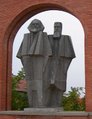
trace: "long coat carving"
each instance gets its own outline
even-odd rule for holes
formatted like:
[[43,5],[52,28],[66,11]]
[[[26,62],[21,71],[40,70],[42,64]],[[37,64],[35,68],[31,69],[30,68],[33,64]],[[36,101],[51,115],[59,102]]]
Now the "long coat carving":
[[[43,84],[47,86],[44,87],[49,87],[50,83],[51,85],[51,80],[55,80],[54,81],[53,83],[57,86],[56,87],[64,91],[66,90],[66,85],[67,71],[71,62],[74,57],[75,59],[75,54],[73,48],[73,47],[70,36],[64,35],[62,35],[60,40],[59,38],[59,42],[58,53],[56,57],[52,55],[48,60],[48,62],[46,66],[46,68],[44,72],[44,78],[45,76],[44,81],[47,82]],[[52,50],[52,53],[54,49],[53,48],[54,43],[53,36],[51,35],[49,35],[49,39]]]

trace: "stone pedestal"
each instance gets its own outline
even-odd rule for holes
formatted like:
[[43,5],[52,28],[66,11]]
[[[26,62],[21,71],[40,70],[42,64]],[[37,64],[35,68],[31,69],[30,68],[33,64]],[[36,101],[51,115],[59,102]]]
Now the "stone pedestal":
[[29,113],[39,115],[39,114],[44,115],[51,115],[52,113],[52,115],[57,113],[57,114],[62,112],[63,110],[63,108],[61,107],[59,108],[25,108],[24,111],[25,113]]
[[78,111],[74,112],[66,111],[62,111],[62,109],[58,108],[50,108],[52,109],[48,108],[39,108],[41,109],[35,108],[37,109],[31,108],[30,109],[28,108],[23,111],[1,111],[0,114],[0,119],[92,119],[92,112],[80,112]]

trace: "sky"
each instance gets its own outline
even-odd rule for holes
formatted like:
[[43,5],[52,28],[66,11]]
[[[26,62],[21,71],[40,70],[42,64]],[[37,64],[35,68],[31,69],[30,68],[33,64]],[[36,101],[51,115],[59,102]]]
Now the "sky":
[[66,35],[70,35],[72,40],[73,45],[76,56],[77,57],[73,59],[69,68],[67,78],[67,90],[65,91],[69,91],[71,87],[85,87],[85,59],[84,44],[84,40],[85,36],[84,35],[84,31],[83,27],[81,23],[77,18],[70,14],[62,11],[53,10],[42,12],[32,17],[23,24],[17,33],[14,40],[13,47],[13,55],[12,60],[13,58],[12,68],[12,72],[15,76],[21,68],[22,66],[21,62],[17,57],[16,59],[16,55],[18,51],[18,50],[23,39],[24,34],[29,32],[27,28],[30,23],[33,19],[37,19],[41,20],[43,24],[45,27],[44,32],[47,32],[49,34],[53,34],[54,22],[62,22],[63,25],[62,34]]

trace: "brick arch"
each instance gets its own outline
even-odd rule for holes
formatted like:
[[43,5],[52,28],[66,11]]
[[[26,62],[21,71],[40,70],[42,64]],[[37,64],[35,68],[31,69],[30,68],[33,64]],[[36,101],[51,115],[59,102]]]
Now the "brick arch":
[[[90,46],[92,42],[90,39],[92,38],[92,35],[88,33],[90,32],[88,31],[92,31],[91,29],[92,26],[91,21],[92,17],[90,16],[91,12],[90,10],[92,6],[85,0],[85,7],[83,6],[84,2],[83,0],[81,1],[74,1],[72,0],[65,2],[62,0],[51,0],[53,1],[45,0],[39,0],[39,2],[36,0],[34,1],[30,0],[28,1],[22,0],[22,4],[21,1],[15,1],[7,0],[7,2],[3,2],[1,1],[3,7],[1,8],[0,8],[4,15],[1,14],[2,20],[1,18],[0,25],[0,30],[2,31],[0,34],[1,35],[0,42],[0,47],[1,45],[0,52],[0,92],[0,110],[6,110],[10,109],[11,105],[11,78],[12,52],[13,41],[16,34],[21,25],[32,16],[42,11],[50,10],[54,9],[55,10],[62,10],[67,12],[77,17],[81,22],[84,28],[86,37],[85,42],[86,43],[85,48],[86,66],[86,106],[86,110],[88,111],[92,111],[92,106],[89,104],[92,104],[91,98],[92,99],[91,93],[92,89],[91,88],[92,80],[90,80],[92,76],[91,72],[92,72],[91,64],[92,62],[90,59],[91,58],[90,55],[92,56],[90,50],[92,50],[92,47]],[[6,5],[8,8],[8,10],[6,10]],[[89,10],[88,12],[86,11]],[[8,14],[9,16],[6,15]],[[11,4],[11,8],[10,6]],[[86,16],[86,20],[85,18]],[[90,0],[89,1],[90,3]],[[90,26],[91,24],[91,27]]]

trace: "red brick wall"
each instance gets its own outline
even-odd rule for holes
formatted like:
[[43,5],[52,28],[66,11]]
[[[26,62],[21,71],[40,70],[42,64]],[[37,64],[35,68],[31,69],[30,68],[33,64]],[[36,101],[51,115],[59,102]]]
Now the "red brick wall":
[[40,12],[41,11],[53,9],[63,10],[68,12],[76,16],[81,22],[84,28],[85,32],[85,55],[86,79],[86,110],[88,111],[92,111],[92,0],[0,0],[0,110],[5,110],[10,109],[11,101],[11,76],[12,52],[12,44],[17,31],[26,20],[32,16]]
[[92,116],[49,116],[51,115],[45,116],[46,115],[42,116],[40,116],[36,115],[38,116],[34,116],[30,115],[32,116],[24,115],[19,116],[21,115],[0,115],[0,119],[90,119],[88,118],[92,119]]

